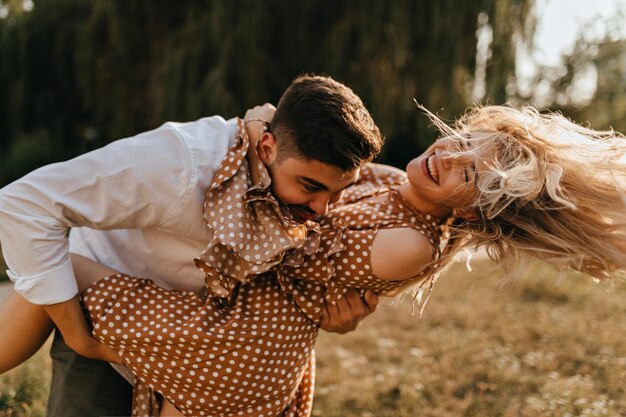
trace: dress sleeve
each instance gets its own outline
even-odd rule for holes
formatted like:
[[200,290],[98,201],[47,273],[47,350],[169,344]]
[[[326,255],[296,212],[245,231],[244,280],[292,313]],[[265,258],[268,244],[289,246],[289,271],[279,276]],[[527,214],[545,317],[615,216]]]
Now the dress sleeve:
[[406,180],[406,174],[401,170],[392,166],[370,163],[362,167],[358,182],[347,189],[339,202],[332,205],[331,209],[338,206],[353,203],[374,193],[381,189],[390,188],[395,188],[403,184]]
[[391,187],[400,185],[406,181],[406,176],[405,172],[397,168],[387,165],[381,164],[369,163],[362,168],[360,177],[356,185],[362,185],[366,184],[377,188],[384,187]]
[[191,157],[185,142],[174,124],[165,124],[159,128],[134,137],[117,141],[107,146],[65,162],[45,166],[0,190],[0,237],[5,261],[11,270],[7,272],[17,291],[34,304],[50,304],[65,301],[78,292],[68,253],[68,232],[71,227],[83,226],[96,229],[142,228],[164,226],[190,196],[194,180]]
[[362,290],[370,289],[382,294],[386,293],[403,284],[403,281],[389,281],[378,278],[372,273],[370,253],[377,230],[373,229],[359,230],[344,229],[324,234],[322,245],[316,254],[304,258],[299,266],[283,266],[281,270],[282,277],[288,280],[294,279],[314,285],[311,291],[320,292],[315,286],[322,286],[325,300],[332,303],[341,298],[347,289],[354,288]]

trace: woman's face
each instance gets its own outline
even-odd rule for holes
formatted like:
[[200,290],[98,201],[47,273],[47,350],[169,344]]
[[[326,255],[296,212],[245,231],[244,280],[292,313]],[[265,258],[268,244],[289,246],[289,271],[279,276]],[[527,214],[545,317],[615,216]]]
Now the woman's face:
[[451,215],[454,209],[467,209],[472,213],[471,206],[477,197],[477,183],[480,170],[484,167],[484,161],[476,156],[458,156],[461,146],[466,147],[458,137],[449,136],[439,139],[421,155],[409,162],[406,169],[409,184],[408,191],[411,195],[410,202],[418,209],[438,217],[443,217]]

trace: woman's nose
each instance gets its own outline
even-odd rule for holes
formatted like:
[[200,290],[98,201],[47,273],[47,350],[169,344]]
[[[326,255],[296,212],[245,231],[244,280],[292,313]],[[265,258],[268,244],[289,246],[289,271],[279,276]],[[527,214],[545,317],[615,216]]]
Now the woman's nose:
[[440,157],[441,165],[447,170],[451,169],[451,166],[452,168],[454,162],[454,158],[450,156],[451,155],[447,152],[441,152]]

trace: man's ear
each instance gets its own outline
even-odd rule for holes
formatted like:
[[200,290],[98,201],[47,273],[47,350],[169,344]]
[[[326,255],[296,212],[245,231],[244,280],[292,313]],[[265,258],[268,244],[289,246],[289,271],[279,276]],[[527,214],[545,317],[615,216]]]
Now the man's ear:
[[473,208],[468,209],[464,208],[454,208],[453,211],[453,215],[458,218],[462,218],[469,221],[477,221],[479,220],[479,216],[478,216]]
[[264,165],[269,166],[273,164],[277,158],[277,145],[275,137],[271,132],[265,132],[261,137],[258,142],[257,146],[257,150],[259,157]]

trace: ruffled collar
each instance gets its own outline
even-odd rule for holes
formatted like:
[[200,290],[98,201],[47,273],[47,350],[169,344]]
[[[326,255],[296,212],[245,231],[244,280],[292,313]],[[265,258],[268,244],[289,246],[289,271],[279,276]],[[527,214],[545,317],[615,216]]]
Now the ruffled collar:
[[309,221],[303,224],[295,221],[286,207],[281,206],[271,192],[271,180],[268,170],[260,161],[257,155],[249,155],[250,141],[242,119],[237,119],[237,134],[234,145],[229,149],[222,163],[218,169],[207,192],[204,204],[204,217],[211,236],[205,250],[194,259],[196,266],[205,272],[208,290],[215,295],[228,298],[232,294],[238,283],[247,282],[256,275],[269,271],[277,265],[293,256],[300,258],[303,254],[295,254],[296,249],[307,255],[315,253],[319,247],[320,237],[320,229],[319,224]]

